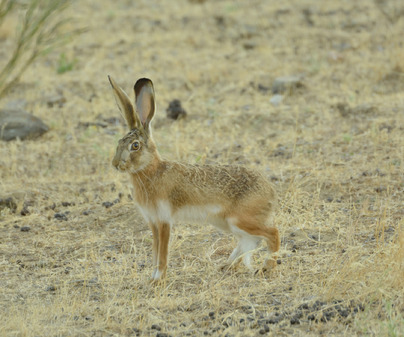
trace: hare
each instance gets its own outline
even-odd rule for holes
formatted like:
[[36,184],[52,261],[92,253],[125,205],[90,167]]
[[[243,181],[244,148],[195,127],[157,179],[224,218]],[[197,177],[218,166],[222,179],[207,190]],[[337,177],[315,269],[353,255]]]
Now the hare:
[[[224,165],[197,165],[165,160],[161,158],[152,137],[151,123],[156,110],[154,90],[152,80],[145,78],[139,79],[134,86],[135,104],[132,104],[127,94],[108,76],[116,100],[129,128],[129,132],[119,141],[112,164],[119,171],[128,173],[134,188],[134,198],[141,213],[152,230],[153,238],[153,258],[154,270],[151,277],[156,282],[165,276],[167,267],[168,246],[171,226],[177,221],[211,224],[224,231],[231,232],[240,240],[228,259],[229,264],[241,257],[245,265],[251,270],[251,251],[255,249],[262,238],[266,240],[270,251],[275,252],[279,250],[280,244],[279,233],[276,228],[265,226],[276,205],[276,195],[272,186],[261,174],[240,166]],[[274,259],[268,259],[269,268],[276,264]]]

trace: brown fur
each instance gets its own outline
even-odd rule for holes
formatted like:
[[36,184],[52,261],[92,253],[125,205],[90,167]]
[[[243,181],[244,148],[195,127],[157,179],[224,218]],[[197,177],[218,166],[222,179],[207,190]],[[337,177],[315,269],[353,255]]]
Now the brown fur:
[[[127,96],[119,86],[110,78],[118,104],[128,122],[130,132],[119,141],[115,156],[113,160],[113,165],[122,171],[129,172],[135,190],[134,197],[141,211],[149,223],[153,233],[153,262],[155,266],[154,279],[158,279],[164,276],[167,266],[168,244],[171,224],[177,216],[194,212],[203,214],[195,214],[195,219],[204,217],[206,212],[206,220],[211,219],[219,227],[225,230],[234,231],[234,226],[238,227],[240,231],[234,234],[239,236],[264,238],[267,242],[270,251],[275,252],[279,250],[280,244],[279,233],[276,228],[267,227],[266,224],[276,205],[276,194],[271,184],[260,174],[241,166],[223,165],[194,165],[161,159],[151,135],[150,125],[155,111],[154,91],[151,81],[147,79],[140,79],[135,86],[136,106],[137,110],[134,114],[134,107],[128,108],[132,103],[128,102]],[[140,142],[140,148],[136,150],[131,150],[131,144],[136,141]]]

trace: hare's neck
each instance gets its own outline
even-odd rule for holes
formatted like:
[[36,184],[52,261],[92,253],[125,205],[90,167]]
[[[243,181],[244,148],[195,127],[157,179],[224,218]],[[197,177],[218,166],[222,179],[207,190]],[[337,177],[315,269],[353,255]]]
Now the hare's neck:
[[134,187],[134,196],[137,202],[142,205],[146,205],[150,203],[151,199],[154,197],[158,183],[157,182],[163,173],[166,169],[166,163],[161,159],[159,155],[156,151],[152,161],[145,167],[135,173],[132,173],[131,176],[132,183]]
[[161,165],[162,167],[163,162],[160,156],[156,150],[154,154],[153,155],[153,159],[143,168],[135,173],[134,175],[137,175],[141,180],[149,179],[149,180],[158,175],[161,170]]

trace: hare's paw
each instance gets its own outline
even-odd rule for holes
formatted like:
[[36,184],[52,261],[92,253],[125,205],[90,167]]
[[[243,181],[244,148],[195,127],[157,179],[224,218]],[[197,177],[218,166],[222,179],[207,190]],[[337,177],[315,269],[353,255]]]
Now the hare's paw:
[[264,266],[262,268],[255,271],[255,275],[266,276],[270,275],[275,269],[276,265],[277,265],[277,261],[275,257],[271,258],[268,258],[265,262]]
[[152,278],[151,278],[150,282],[155,285],[160,284],[165,278],[165,271],[162,271],[156,268],[153,272],[152,274]]
[[277,265],[277,261],[276,257],[271,257],[273,258],[269,258],[266,260],[264,268],[268,269],[269,270],[274,270]]

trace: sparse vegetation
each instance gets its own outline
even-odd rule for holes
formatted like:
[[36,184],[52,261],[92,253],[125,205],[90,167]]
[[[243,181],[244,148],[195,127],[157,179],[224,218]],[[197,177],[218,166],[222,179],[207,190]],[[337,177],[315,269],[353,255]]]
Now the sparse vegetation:
[[[39,140],[0,143],[0,336],[224,336],[404,336],[404,182],[404,87],[392,74],[392,55],[402,55],[403,19],[390,24],[373,1],[230,1],[116,2],[91,0],[74,4],[63,12],[80,26],[89,25],[91,32],[82,35],[66,54],[80,59],[80,70],[58,76],[55,72],[61,53],[47,53],[47,63],[37,63],[24,74],[23,81],[39,83],[7,93],[7,101],[25,98],[33,113],[53,127]],[[150,285],[152,234],[133,204],[128,178],[112,169],[111,162],[118,138],[126,132],[109,86],[107,75],[116,76],[128,94],[135,80],[145,75],[154,81],[158,106],[153,135],[165,157],[186,161],[236,163],[259,169],[273,182],[279,195],[279,209],[274,220],[281,233],[282,241],[278,267],[272,274],[252,274],[241,265],[227,272],[219,269],[234,247],[234,239],[211,228],[182,223],[173,227],[167,280],[159,286]],[[303,87],[289,94],[276,106],[270,103],[274,78],[301,74]],[[164,110],[174,98],[181,100],[188,117],[175,121],[167,118]],[[264,249],[257,251],[255,265],[261,265],[266,256]],[[48,74],[37,78],[49,66]],[[58,103],[49,106],[49,97]]]
[[73,68],[75,63],[74,59],[73,61],[69,61],[64,53],[63,52],[60,56],[57,68],[57,72],[58,74],[62,74],[69,71],[73,70]]
[[15,38],[15,43],[11,52],[5,65],[0,64],[0,97],[4,96],[6,92],[16,84],[22,75],[35,60],[49,52],[53,49],[65,43],[75,35],[83,32],[83,29],[66,29],[66,25],[70,22],[71,19],[62,15],[71,2],[66,0],[31,0],[27,2],[20,2],[13,0],[1,0],[0,7],[0,25],[13,10],[17,9],[21,18],[18,25],[18,29]]

